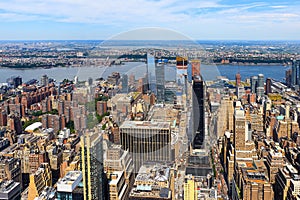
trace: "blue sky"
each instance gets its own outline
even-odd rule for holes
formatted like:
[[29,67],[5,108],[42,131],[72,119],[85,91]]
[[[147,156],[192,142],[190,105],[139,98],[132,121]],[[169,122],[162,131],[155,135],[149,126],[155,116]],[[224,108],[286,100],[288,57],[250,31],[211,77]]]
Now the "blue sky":
[[190,0],[186,1],[178,0],[0,0],[0,40],[55,39],[106,39],[122,32],[134,29],[146,27],[161,27],[174,30],[182,33],[194,39],[205,40],[295,40],[300,40],[300,0],[288,0],[284,1],[272,0],[253,1],[247,0]]

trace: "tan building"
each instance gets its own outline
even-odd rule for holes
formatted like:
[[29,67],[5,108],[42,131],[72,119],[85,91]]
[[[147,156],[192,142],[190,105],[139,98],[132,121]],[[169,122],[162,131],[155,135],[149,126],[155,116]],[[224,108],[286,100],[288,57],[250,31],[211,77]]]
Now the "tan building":
[[20,159],[5,157],[1,157],[0,160],[0,179],[1,181],[6,180],[13,180],[16,182],[22,183],[21,168],[21,163]]
[[42,194],[42,192],[46,186],[51,187],[52,185],[52,175],[50,167],[51,166],[47,163],[42,163],[40,167],[35,173],[31,174],[30,175],[30,180],[28,192],[28,199],[34,199]]
[[110,175],[114,173],[116,171],[122,171],[124,172],[124,176],[127,184],[132,185],[134,181],[134,176],[133,171],[134,173],[134,167],[132,159],[128,151],[124,150],[123,150],[121,145],[117,145],[113,144],[111,146],[110,145],[106,151],[106,152],[104,160],[104,171],[106,172],[107,178],[110,178]]
[[294,176],[298,174],[298,170],[295,169],[291,164],[287,164],[284,168],[279,168],[278,170],[278,174],[277,174],[274,188],[274,192],[276,195],[274,196],[275,200],[283,200],[287,199],[287,196],[290,185],[290,182]]
[[193,200],[197,199],[196,198],[195,187],[195,183],[194,176],[190,175],[188,175],[185,177],[184,188],[184,199]]
[[270,182],[273,184],[275,183],[275,177],[278,172],[278,168],[279,169],[283,168],[284,164],[284,157],[282,153],[275,150],[271,149],[268,154],[267,158],[266,159],[266,166],[268,170],[268,174]]
[[237,101],[236,104],[234,115],[234,147],[236,151],[243,150],[245,150],[245,146],[246,140],[247,139],[246,134],[248,130],[246,126],[246,122],[245,113],[243,109],[240,101]]
[[255,162],[245,162],[239,161],[236,165],[235,178],[233,182],[232,189],[232,199],[235,200],[266,200],[273,199],[274,195],[272,186],[268,179],[266,172],[265,166],[261,165],[258,169],[255,164],[252,164]]
[[291,200],[298,199],[297,197],[299,197],[300,193],[300,176],[298,175],[294,175],[293,179],[290,181],[290,185],[287,196],[287,200]]
[[109,199],[112,200],[127,200],[128,198],[129,185],[125,183],[125,179],[124,172],[122,171],[116,171],[111,174],[110,173],[109,190]]

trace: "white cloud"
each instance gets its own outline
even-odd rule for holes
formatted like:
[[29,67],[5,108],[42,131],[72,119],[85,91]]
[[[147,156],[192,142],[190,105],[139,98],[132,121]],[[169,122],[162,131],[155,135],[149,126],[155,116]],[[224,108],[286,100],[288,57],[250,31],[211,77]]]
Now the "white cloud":
[[284,29],[286,26],[281,22],[299,24],[300,18],[298,14],[299,5],[281,5],[263,2],[243,4],[239,3],[233,4],[223,4],[221,0],[192,0],[188,1],[174,0],[77,0],[10,0],[8,1],[0,1],[0,21],[48,21],[70,23],[80,23],[105,25],[113,27],[118,27],[118,30],[123,31],[133,28],[155,26],[161,26],[176,29],[194,35],[199,34],[196,32],[207,31],[216,34],[221,30],[225,33],[231,29],[232,33],[243,27],[248,30],[249,25],[256,25],[256,27],[264,27],[268,22],[281,24],[277,29]]
[[288,8],[288,6],[282,5],[275,5],[273,6],[268,6],[271,8],[277,9]]

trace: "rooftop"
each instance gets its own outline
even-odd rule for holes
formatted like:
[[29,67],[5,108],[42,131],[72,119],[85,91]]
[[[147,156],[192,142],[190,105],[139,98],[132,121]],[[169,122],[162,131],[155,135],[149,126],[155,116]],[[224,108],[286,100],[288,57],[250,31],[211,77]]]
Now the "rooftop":
[[50,187],[46,186],[48,187],[45,187],[40,196],[35,198],[34,200],[39,200],[50,199],[54,199],[55,197],[56,190],[54,188]]
[[143,121],[124,121],[122,125],[120,126],[121,130],[123,128],[127,128],[144,129],[169,129],[170,127],[170,123],[166,122],[161,122]]
[[40,122],[36,122],[30,125],[25,128],[25,131],[32,132],[36,129],[42,127],[42,123]]
[[71,192],[78,186],[82,179],[82,172],[80,171],[70,171],[62,178],[58,180],[57,185],[57,191],[70,192]]
[[153,162],[147,162],[143,165],[142,165],[137,176],[135,180],[138,181],[143,181],[152,182],[153,184],[156,182],[167,182],[169,181],[170,171],[170,167],[172,167],[165,164]]
[[121,178],[123,174],[123,171],[114,171],[111,175],[112,177],[116,177],[115,178],[111,178],[113,179],[109,181],[109,185],[117,185]]
[[15,188],[19,187],[20,192],[21,191],[21,187],[19,182],[15,182],[12,180],[7,180],[9,181],[4,181],[0,182],[0,193],[8,193],[15,189]]

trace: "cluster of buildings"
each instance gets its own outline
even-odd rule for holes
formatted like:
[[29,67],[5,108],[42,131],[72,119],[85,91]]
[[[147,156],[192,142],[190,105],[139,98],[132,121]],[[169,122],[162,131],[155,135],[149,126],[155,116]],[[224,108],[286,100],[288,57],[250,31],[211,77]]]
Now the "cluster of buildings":
[[211,108],[216,107],[213,112],[217,117],[217,144],[214,150],[215,160],[219,161],[215,163],[216,173],[222,183],[225,183],[226,188],[220,185],[222,190],[228,190],[228,195],[232,199],[300,199],[300,194],[298,189],[299,175],[298,155],[297,157],[299,138],[299,107],[297,99],[295,95],[297,92],[296,87],[290,88],[282,83],[276,81],[268,78],[266,80],[263,75],[254,76],[245,82],[241,82],[241,75],[237,73],[234,87],[224,86],[226,81],[222,79],[209,85],[208,87],[209,103]]
[[106,80],[100,79],[95,81],[90,78],[85,82],[79,82],[76,76],[74,81],[65,80],[57,85],[46,75],[42,76],[40,82],[32,81],[25,83],[18,77],[13,77],[8,80],[7,89],[1,93],[0,112],[0,181],[0,193],[1,199],[28,199],[32,200],[57,199],[113,199],[117,200],[136,199],[160,199],[164,200],[209,198],[216,199],[218,195],[209,151],[205,141],[208,136],[208,130],[205,125],[209,111],[206,103],[205,84],[200,75],[200,60],[189,61],[184,57],[178,57],[176,61],[176,76],[173,81],[165,82],[165,69],[169,62],[164,59],[159,59],[155,52],[149,52],[147,60],[147,74],[138,80],[132,75],[121,74],[117,72],[112,73]]

